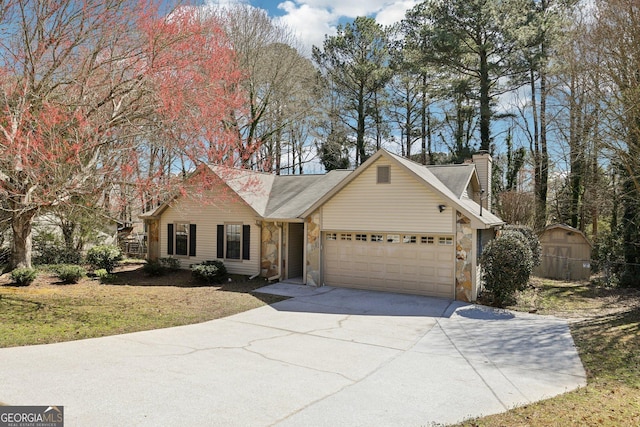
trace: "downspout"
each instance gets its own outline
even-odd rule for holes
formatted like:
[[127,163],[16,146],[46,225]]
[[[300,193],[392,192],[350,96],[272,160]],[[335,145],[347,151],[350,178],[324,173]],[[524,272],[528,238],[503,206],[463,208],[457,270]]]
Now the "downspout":
[[278,225],[278,224],[279,223],[275,222],[273,223],[279,228],[278,237],[278,274],[267,279],[269,282],[280,279],[282,275],[282,240],[283,230],[282,225]]

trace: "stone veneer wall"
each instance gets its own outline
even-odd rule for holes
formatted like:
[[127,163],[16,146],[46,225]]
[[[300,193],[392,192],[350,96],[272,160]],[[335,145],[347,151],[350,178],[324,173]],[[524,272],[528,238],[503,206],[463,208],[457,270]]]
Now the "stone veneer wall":
[[470,302],[473,297],[472,269],[473,265],[472,251],[473,245],[473,232],[470,219],[458,212],[457,211],[456,232],[456,269],[455,273],[456,295],[456,300]]
[[149,261],[157,261],[160,255],[159,238],[160,238],[159,227],[159,219],[146,219],[145,222],[147,223],[148,237],[147,245],[148,245],[147,252],[148,250],[147,256]]
[[320,282],[321,246],[320,212],[315,212],[306,219],[307,233],[306,258],[306,284],[312,286],[320,286],[323,284]]
[[271,277],[278,274],[278,250],[279,236],[278,238],[279,228],[273,222],[269,223],[263,222],[262,226],[261,241],[262,246],[261,271],[261,275],[264,277]]

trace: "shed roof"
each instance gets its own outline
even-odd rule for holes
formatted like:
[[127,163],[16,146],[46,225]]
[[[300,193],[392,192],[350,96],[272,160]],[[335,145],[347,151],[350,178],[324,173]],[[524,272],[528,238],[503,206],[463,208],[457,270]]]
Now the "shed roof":
[[586,243],[588,243],[592,247],[594,246],[584,233],[578,229],[573,227],[566,224],[558,223],[554,223],[556,224],[551,224],[546,226],[539,234],[541,237],[545,232],[557,229],[561,229],[571,233],[574,233],[582,236]]

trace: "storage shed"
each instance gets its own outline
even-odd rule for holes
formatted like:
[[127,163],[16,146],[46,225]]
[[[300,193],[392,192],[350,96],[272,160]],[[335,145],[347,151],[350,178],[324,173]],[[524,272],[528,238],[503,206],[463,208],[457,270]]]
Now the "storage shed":
[[540,233],[539,237],[542,248],[542,255],[541,264],[533,270],[534,275],[547,278],[569,280],[584,280],[589,279],[591,272],[591,256],[592,244],[581,231],[565,224],[553,224],[548,226]]

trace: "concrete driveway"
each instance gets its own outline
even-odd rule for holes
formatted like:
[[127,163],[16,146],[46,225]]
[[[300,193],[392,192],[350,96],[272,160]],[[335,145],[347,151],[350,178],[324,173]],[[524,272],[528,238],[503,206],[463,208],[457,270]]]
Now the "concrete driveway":
[[66,426],[187,426],[342,426],[421,426],[436,423],[453,423],[470,417],[499,412],[586,385],[585,374],[565,321],[556,318],[509,312],[432,298],[331,288],[315,289],[277,283],[270,291],[298,297],[222,319],[188,326],[58,344],[0,349],[0,401],[12,405],[64,405]]

